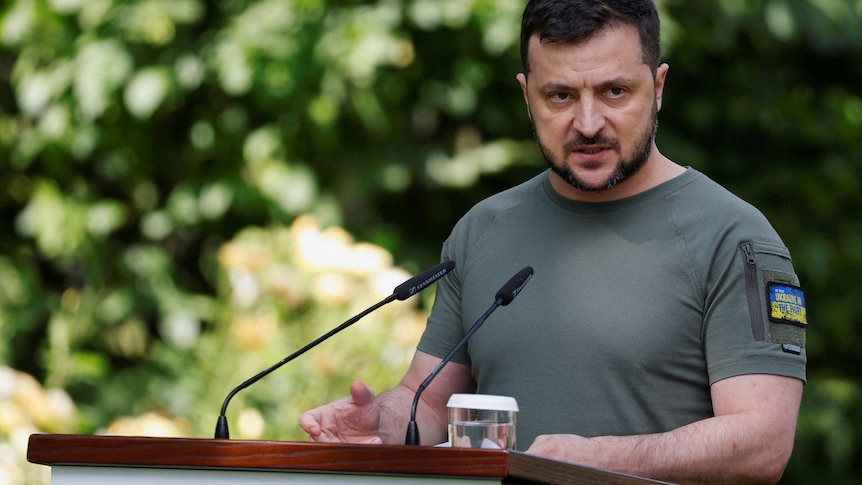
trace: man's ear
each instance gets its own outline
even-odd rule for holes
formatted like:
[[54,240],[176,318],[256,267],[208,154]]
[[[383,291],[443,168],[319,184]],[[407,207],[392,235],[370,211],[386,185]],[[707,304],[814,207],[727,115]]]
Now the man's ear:
[[532,122],[532,120],[527,85],[527,76],[523,73],[519,73],[516,77],[521,87],[525,103],[527,108],[528,116]]
[[659,112],[662,106],[662,101],[663,91],[665,84],[667,74],[670,66],[666,63],[662,63],[657,69],[656,73],[655,82],[655,89],[656,107]]

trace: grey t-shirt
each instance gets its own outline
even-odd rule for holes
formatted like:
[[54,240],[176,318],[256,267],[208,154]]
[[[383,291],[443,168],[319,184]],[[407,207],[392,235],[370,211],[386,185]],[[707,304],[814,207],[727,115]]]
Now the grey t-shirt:
[[471,364],[478,393],[514,396],[519,404],[518,449],[526,449],[538,434],[573,433],[585,436],[642,434],[667,431],[713,415],[708,386],[721,379],[742,374],[763,373],[805,378],[804,328],[807,324],[803,295],[784,244],[760,212],[692,168],[658,187],[626,199],[605,203],[580,203],[563,198],[551,188],[547,171],[514,188],[480,202],[457,223],[442,252],[442,258],[456,261],[456,270],[438,283],[436,301],[418,349],[443,358],[492,303],[498,288],[523,267],[533,266],[535,275],[511,304],[496,309],[454,361]]

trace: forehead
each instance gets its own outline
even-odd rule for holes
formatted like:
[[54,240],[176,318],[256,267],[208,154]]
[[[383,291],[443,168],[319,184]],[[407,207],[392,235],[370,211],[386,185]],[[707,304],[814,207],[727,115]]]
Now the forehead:
[[632,75],[636,72],[643,70],[649,71],[649,67],[644,62],[638,33],[635,27],[630,25],[617,25],[604,28],[585,40],[577,43],[559,43],[541,42],[536,34],[530,40],[529,46],[530,76],[557,76],[611,73]]

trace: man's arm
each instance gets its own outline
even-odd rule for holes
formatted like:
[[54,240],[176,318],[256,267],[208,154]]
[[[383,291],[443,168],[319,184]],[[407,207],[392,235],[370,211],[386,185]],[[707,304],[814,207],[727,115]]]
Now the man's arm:
[[[421,384],[443,359],[417,350],[406,374],[397,386],[375,397],[373,392],[361,382],[355,382],[350,389],[351,396],[325,405],[303,413],[299,420],[300,425],[309,435],[309,440],[323,442],[382,443],[393,444],[404,444],[415,392]],[[421,443],[425,445],[433,445],[446,440],[448,419],[446,405],[450,394],[458,392],[472,392],[475,388],[469,365],[449,362],[421,394],[416,421],[419,426]]]
[[679,428],[669,432],[649,435],[585,437],[573,435],[546,435],[538,437],[527,452],[533,454],[580,464],[678,483],[774,483],[779,480],[790,458],[803,386],[802,381],[794,378],[769,375],[743,375],[722,380],[714,384],[711,389],[715,416]]
[[[475,388],[470,366],[449,361],[420,396],[416,420],[419,427],[421,444],[426,445],[434,445],[447,440],[448,413],[446,405],[452,393],[473,392]],[[404,444],[407,427],[409,422],[412,405],[416,391],[428,376],[440,363],[442,359],[417,350],[405,376],[396,388],[381,395],[380,407],[381,411],[380,436],[386,444]]]

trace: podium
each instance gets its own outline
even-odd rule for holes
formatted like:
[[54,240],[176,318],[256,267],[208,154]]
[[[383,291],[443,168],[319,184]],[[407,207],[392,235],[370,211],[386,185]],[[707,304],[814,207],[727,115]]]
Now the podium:
[[254,483],[259,484],[419,484],[472,485],[495,484],[593,484],[630,485],[662,482],[547,459],[514,451],[431,447],[205,439],[35,434],[29,438],[27,461],[51,467],[52,485],[121,485],[164,484],[177,485]]

